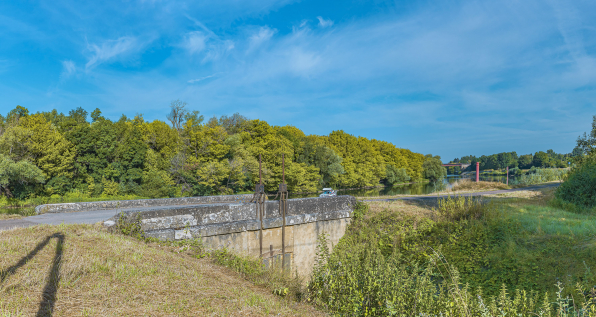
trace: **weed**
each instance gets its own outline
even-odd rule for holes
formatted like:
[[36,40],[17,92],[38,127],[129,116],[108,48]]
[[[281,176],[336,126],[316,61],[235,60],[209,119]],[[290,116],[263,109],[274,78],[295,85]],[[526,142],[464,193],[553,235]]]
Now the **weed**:
[[456,197],[449,196],[446,198],[439,198],[437,201],[438,206],[437,211],[439,215],[443,217],[444,220],[449,221],[458,221],[464,219],[479,219],[483,214],[485,207],[481,198],[474,197],[454,196]]
[[121,233],[125,235],[136,237],[140,239],[144,238],[144,233],[141,227],[141,218],[140,213],[132,213],[130,214],[120,213],[120,215],[116,225],[116,230]]
[[225,248],[209,252],[211,259],[217,264],[228,267],[244,276],[248,280],[258,285],[264,286],[272,290],[277,295],[291,298],[295,300],[300,300],[304,292],[302,279],[296,274],[292,275],[291,272],[284,272],[278,267],[273,267],[267,268],[259,259],[251,257],[239,255]]

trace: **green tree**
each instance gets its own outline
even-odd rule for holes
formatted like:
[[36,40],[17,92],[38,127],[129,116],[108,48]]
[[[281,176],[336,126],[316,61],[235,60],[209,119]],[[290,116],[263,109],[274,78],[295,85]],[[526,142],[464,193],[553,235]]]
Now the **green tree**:
[[424,177],[432,181],[436,181],[444,178],[447,174],[446,168],[442,166],[442,162],[437,158],[431,156],[426,158],[423,164],[424,172]]
[[533,158],[532,165],[536,167],[549,167],[550,158],[549,158],[548,154],[542,151],[540,151],[535,153]]
[[410,177],[408,176],[405,168],[398,168],[393,165],[387,163],[386,168],[386,180],[388,184],[392,185],[402,183],[404,183],[410,180]]
[[0,193],[10,198],[14,197],[15,186],[31,183],[43,183],[45,179],[43,172],[35,165],[25,160],[23,160],[16,162],[9,158],[8,156],[0,154]]
[[298,158],[297,162],[315,166],[319,169],[320,178],[319,179],[319,185],[322,187],[333,186],[337,186],[339,182],[339,176],[345,173],[344,167],[342,165],[342,158],[330,148],[324,145],[323,140],[317,137],[312,136],[305,138],[301,153]]
[[526,154],[528,155],[523,155],[519,156],[518,161],[518,166],[523,169],[526,169],[531,167],[533,162],[533,155],[531,154]]
[[[583,136],[579,136],[577,140],[577,147],[582,154],[591,159],[596,158],[596,115],[593,117],[592,128],[589,133],[584,133]],[[580,164],[583,160],[583,156],[577,155],[575,160]]]

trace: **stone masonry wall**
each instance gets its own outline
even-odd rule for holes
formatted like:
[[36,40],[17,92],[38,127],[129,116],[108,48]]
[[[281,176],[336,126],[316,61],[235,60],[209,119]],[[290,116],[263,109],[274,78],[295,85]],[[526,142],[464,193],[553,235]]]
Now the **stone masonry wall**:
[[253,195],[250,194],[246,195],[233,195],[211,196],[177,198],[161,199],[147,199],[131,200],[109,201],[70,203],[48,204],[37,206],[35,210],[37,214],[46,213],[74,212],[83,211],[135,208],[141,208],[165,206],[190,205],[224,203],[246,203],[250,201]]
[[[123,210],[111,220],[115,222],[138,222],[146,236],[166,240],[177,240],[193,238],[200,238],[205,246],[212,249],[225,247],[238,253],[260,257],[268,263],[281,256],[282,216],[279,214],[279,201],[266,201],[265,206],[265,215],[263,221],[263,249],[261,254],[259,234],[260,223],[257,213],[257,204],[245,202],[152,207]],[[285,258],[290,260],[291,270],[304,277],[309,277],[315,260],[317,239],[321,234],[326,233],[330,250],[344,234],[349,223],[357,200],[351,196],[336,196],[336,197],[289,199],[286,220]]]
[[[174,240],[203,237],[248,231],[259,230],[260,224],[255,203],[240,202],[236,203],[216,203],[195,205],[139,208],[132,210],[124,210],[114,217],[114,221],[139,221],[142,229],[146,236],[166,240]],[[288,211],[286,215],[286,224],[289,226],[313,222],[346,218],[350,218],[356,201],[353,196],[338,196],[334,197],[292,199],[288,200]],[[282,227],[282,218],[279,212],[279,201],[266,201],[265,206],[265,215],[263,221],[263,229]]]

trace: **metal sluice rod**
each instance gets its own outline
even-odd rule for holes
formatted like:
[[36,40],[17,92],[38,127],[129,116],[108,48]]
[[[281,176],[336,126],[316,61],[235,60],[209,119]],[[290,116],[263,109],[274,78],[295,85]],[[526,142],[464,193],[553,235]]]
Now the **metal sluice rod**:
[[264,204],[264,200],[265,196],[264,191],[264,187],[262,181],[262,175],[261,154],[259,154],[259,184],[257,184],[255,189],[255,193],[257,197],[257,215],[260,221],[259,238],[260,254],[261,258],[263,254],[263,224]]
[[[287,202],[288,195],[287,186],[285,182],[285,154],[282,154],[282,182],[279,186],[279,193],[280,197],[279,206],[280,215],[282,216],[282,258],[281,260],[282,270],[285,270],[284,262],[286,254],[285,249],[285,238],[286,216],[288,207]],[[262,182],[262,157],[260,153],[259,158],[259,183],[255,187],[255,191],[257,207],[257,215],[260,221],[259,237],[260,255],[262,258],[263,254],[263,222],[265,197],[264,186]],[[270,247],[270,252],[272,256],[272,245]]]
[[287,186],[285,182],[285,154],[282,154],[282,182],[279,187],[279,193],[280,197],[279,206],[280,214],[282,217],[282,253],[281,262],[282,270],[285,270],[285,265],[284,267],[286,253],[285,250],[285,230],[286,224],[287,202],[287,197],[288,195]]

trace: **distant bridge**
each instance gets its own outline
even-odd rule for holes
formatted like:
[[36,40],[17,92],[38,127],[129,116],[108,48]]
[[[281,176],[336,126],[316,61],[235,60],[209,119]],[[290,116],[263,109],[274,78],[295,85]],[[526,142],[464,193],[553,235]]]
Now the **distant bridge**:
[[450,163],[446,164],[442,164],[443,167],[459,167],[463,170],[470,166],[472,164],[456,163]]

